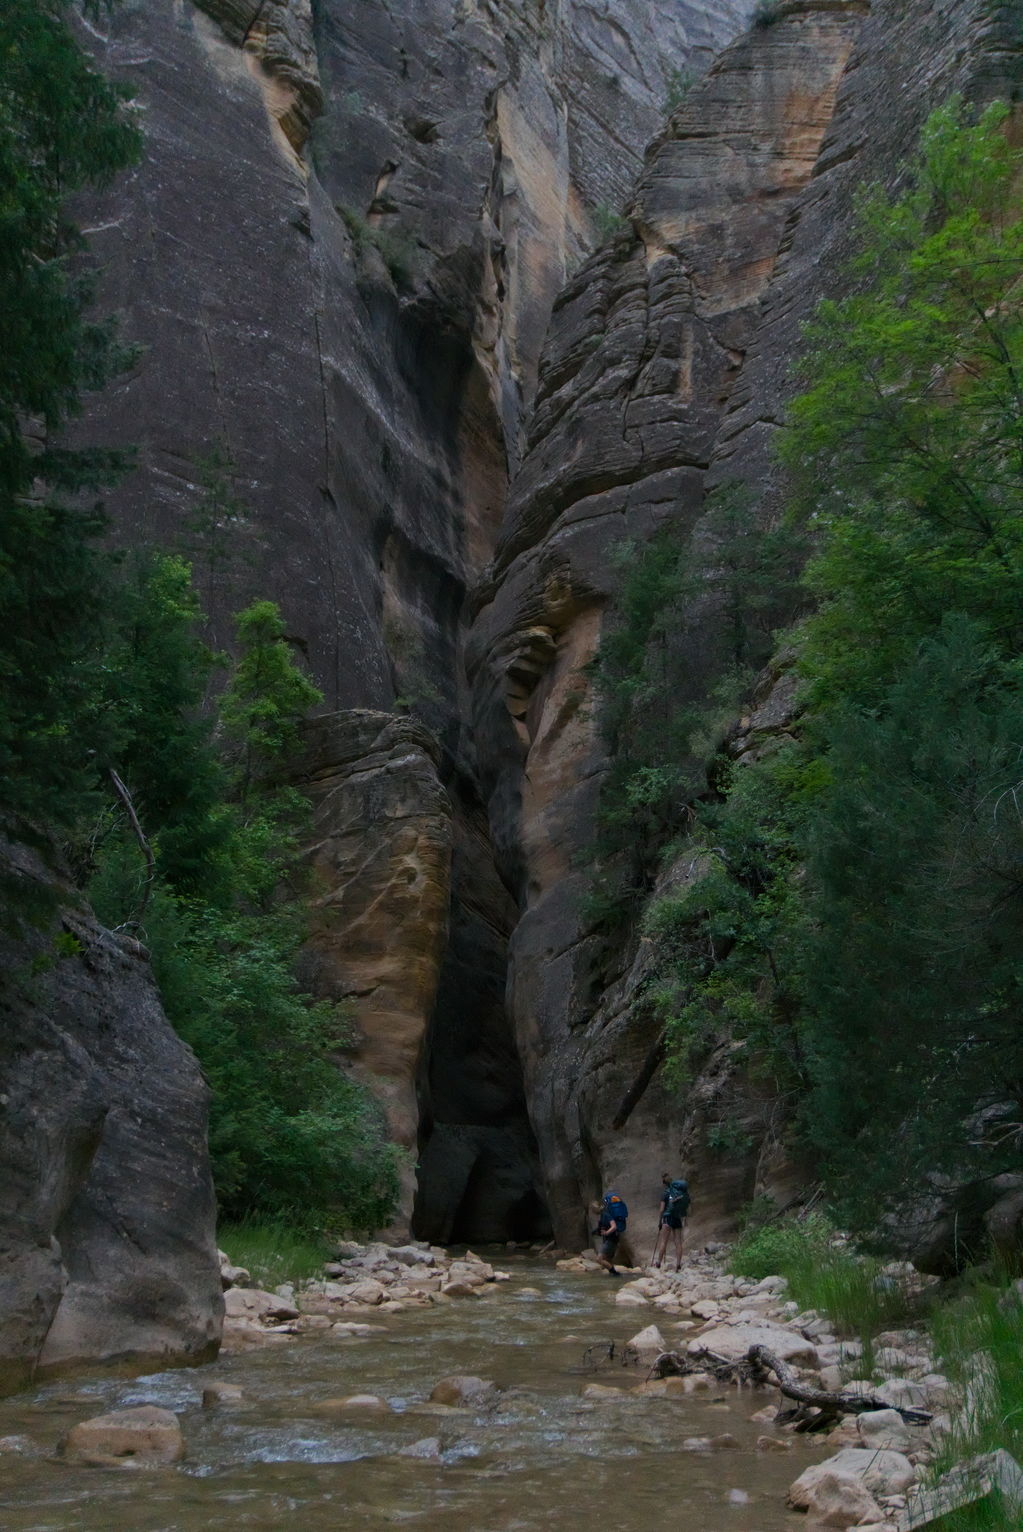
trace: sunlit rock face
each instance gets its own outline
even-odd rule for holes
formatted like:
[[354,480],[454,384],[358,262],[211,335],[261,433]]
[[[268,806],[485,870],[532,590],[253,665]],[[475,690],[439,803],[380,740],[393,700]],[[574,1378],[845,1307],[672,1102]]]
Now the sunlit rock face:
[[194,1056],[176,1037],[163,1013],[149,965],[137,942],[102,929],[76,895],[22,847],[0,846],[0,874],[6,894],[17,884],[25,920],[17,931],[5,924],[0,946],[0,1391],[72,1365],[120,1360],[161,1366],[208,1361],[217,1353],[223,1314],[212,1186],[206,1144],[207,1090]]
[[[737,1208],[760,1190],[788,1197],[800,1174],[778,1149],[778,1106],[744,1075],[741,1058],[724,1040],[688,1091],[664,1081],[660,1025],[642,1000],[650,959],[641,940],[608,955],[580,915],[605,754],[587,668],[598,647],[614,579],[612,550],[624,537],[643,542],[667,519],[697,528],[708,488],[729,480],[747,484],[765,517],[783,492],[769,446],[791,392],[802,324],[821,296],[842,290],[856,188],[865,180],[896,178],[929,111],[956,88],[973,100],[1011,92],[1019,56],[1008,12],[974,1],[792,0],[722,55],[652,146],[622,227],[569,281],[555,304],[521,465],[513,480],[502,536],[475,594],[476,620],[467,644],[476,745],[499,866],[521,909],[509,948],[509,1000],[556,1234],[566,1244],[580,1239],[585,1204],[600,1186],[635,1187],[634,1229],[652,1238],[660,1173],[684,1165],[695,1184],[693,1226],[697,1237],[730,1231]],[[772,677],[732,744],[735,753],[756,749],[758,733],[785,729],[791,709],[791,678]],[[666,888],[693,876],[691,850],[662,874]]]

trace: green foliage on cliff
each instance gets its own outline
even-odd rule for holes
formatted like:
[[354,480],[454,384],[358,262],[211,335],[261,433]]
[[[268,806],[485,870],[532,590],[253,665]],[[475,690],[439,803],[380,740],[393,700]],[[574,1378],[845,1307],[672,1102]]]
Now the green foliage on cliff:
[[6,821],[68,822],[89,782],[89,759],[79,723],[98,676],[91,660],[104,613],[104,567],[94,543],[104,521],[94,495],[121,465],[116,454],[96,448],[70,449],[59,440],[62,427],[79,412],[83,392],[101,386],[124,361],[111,326],[89,319],[92,278],[80,258],[83,237],[65,210],[65,198],[84,187],[101,185],[137,158],[141,144],[122,89],[107,82],[89,65],[66,25],[66,0],[6,0],[0,11],[0,380],[0,816]]
[[595,856],[598,862],[589,914],[607,921],[629,917],[651,887],[664,849],[686,826],[690,803],[707,789],[707,768],[755,674],[771,653],[774,632],[793,612],[794,584],[802,556],[802,536],[788,527],[758,528],[746,497],[727,488],[718,494],[693,534],[671,523],[641,548],[626,542],[616,552],[621,582],[614,613],[593,667],[601,720],[612,758],[601,792]]
[[199,638],[200,613],[185,563],[165,556],[138,564],[109,656],[110,682],[104,705],[114,713],[122,771],[152,846],[158,876],[152,882],[121,805],[112,806],[92,828],[90,894],[101,919],[136,930],[149,947],[167,1015],[198,1056],[211,1089],[210,1146],[220,1207],[229,1215],[269,1214],[297,1222],[370,1230],[388,1219],[396,1191],[396,1167],[376,1105],[340,1068],[351,1028],[335,1005],[310,1000],[296,982],[296,960],[305,929],[300,899],[305,884],[296,857],[309,805],[273,778],[303,715],[320,695],[295,664],[274,603],[257,601],[238,616],[239,655],[215,712],[199,710],[213,658]]
[[733,772],[719,800],[697,806],[693,856],[703,859],[684,893],[651,912],[650,929],[660,941],[676,1054],[682,1056],[724,1021],[783,1086],[802,1093],[802,1127],[846,1219],[866,1227],[929,1174],[982,1175],[1019,1167],[1023,1102],[1023,1039],[1018,1022],[1023,991],[1023,545],[1023,221],[1016,214],[1020,160],[1000,132],[1006,111],[996,105],[972,126],[955,101],[929,119],[912,187],[894,198],[875,190],[862,200],[860,255],[852,266],[849,297],[822,304],[808,332],[804,390],[793,406],[781,450],[792,473],[794,513],[817,539],[806,581],[817,605],[797,634],[805,710],[800,741]]
[[[117,559],[99,548],[106,520],[95,495],[128,465],[122,456],[99,448],[68,447],[61,433],[80,411],[84,393],[105,383],[127,358],[110,326],[90,317],[92,290],[83,237],[65,210],[69,194],[102,184],[137,158],[141,144],[122,90],[97,75],[74,39],[66,0],[6,0],[0,8],[0,733],[0,828],[47,843],[59,838],[104,918],[135,931],[149,944],[169,1016],[197,1052],[212,1089],[211,1146],[221,1207],[366,1228],[387,1220],[396,1187],[395,1162],[373,1102],[340,1068],[349,1026],[336,1009],[303,996],[295,974],[303,930],[295,850],[308,807],[296,793],[273,784],[273,773],[318,692],[295,665],[275,606],[256,601],[238,618],[238,657],[217,709],[207,695],[217,659],[200,639],[202,617],[186,562],[166,555]],[[211,565],[222,556],[223,528],[239,520],[237,500],[224,500],[230,462],[217,455],[204,467],[204,491],[191,524]],[[37,916],[18,889],[2,890],[21,923]],[[148,850],[145,855],[118,783],[125,783]]]

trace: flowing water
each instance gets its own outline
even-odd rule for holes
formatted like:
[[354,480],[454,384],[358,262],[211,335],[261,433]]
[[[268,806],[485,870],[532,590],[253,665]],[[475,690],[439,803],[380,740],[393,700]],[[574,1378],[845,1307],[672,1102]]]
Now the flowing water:
[[[386,1317],[386,1333],[351,1341],[318,1334],[221,1360],[204,1368],[138,1377],[63,1380],[0,1402],[0,1437],[20,1439],[0,1453],[0,1527],[5,1532],[198,1532],[199,1528],[328,1530],[461,1527],[466,1532],[518,1532],[551,1526],[571,1532],[607,1527],[615,1532],[656,1532],[663,1527],[711,1532],[793,1532],[806,1523],[783,1507],[787,1485],[820,1453],[801,1440],[786,1454],[755,1451],[756,1437],[771,1429],[748,1418],[778,1396],[725,1389],[684,1397],[633,1396],[593,1402],[580,1396],[587,1381],[627,1387],[642,1380],[646,1369],[605,1362],[595,1372],[583,1358],[588,1346],[627,1338],[655,1318],[656,1310],[615,1307],[612,1281],[516,1262],[512,1281],[487,1290],[486,1297]],[[188,1450],[183,1464],[161,1469],[91,1468],[65,1462],[56,1449],[71,1425],[94,1414],[144,1402],[178,1411]],[[461,1411],[438,1409],[428,1397],[436,1380],[452,1372],[492,1378],[503,1390],[494,1404]],[[331,1413],[322,1402],[360,1391],[386,1397],[394,1412],[384,1415]],[[727,1433],[739,1439],[739,1449],[701,1455],[678,1450],[683,1438]],[[215,1380],[242,1386],[243,1405],[203,1410],[202,1389]],[[439,1438],[441,1457],[436,1462],[396,1455],[423,1438]]]

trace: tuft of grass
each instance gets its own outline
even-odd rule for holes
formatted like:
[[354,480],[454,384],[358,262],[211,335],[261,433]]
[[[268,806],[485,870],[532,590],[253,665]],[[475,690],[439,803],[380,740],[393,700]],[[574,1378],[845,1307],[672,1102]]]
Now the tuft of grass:
[[874,1370],[873,1339],[881,1331],[905,1326],[913,1316],[913,1302],[899,1279],[886,1275],[881,1260],[859,1254],[845,1243],[836,1242],[836,1230],[822,1214],[813,1213],[803,1218],[791,1218],[768,1223],[743,1235],[733,1249],[730,1263],[734,1272],[755,1281],[772,1274],[786,1277],[792,1298],[804,1309],[814,1309],[828,1316],[839,1335],[860,1339],[864,1353],[856,1372],[868,1377]]
[[325,1238],[317,1238],[304,1229],[293,1227],[281,1221],[246,1220],[222,1225],[218,1231],[219,1246],[229,1257],[233,1264],[247,1269],[257,1286],[272,1289],[286,1282],[300,1283],[322,1275],[323,1264],[331,1258],[331,1247]]
[[[1013,1287],[979,1279],[973,1289],[935,1313],[931,1328],[941,1369],[961,1392],[961,1405],[949,1411],[952,1430],[943,1440],[933,1471],[936,1477],[972,1456],[1002,1448],[1023,1462],[1023,1299]],[[1017,1532],[1023,1528],[1023,1517],[1013,1517],[996,1495],[983,1503],[962,1509],[942,1520],[941,1526],[949,1532]]]

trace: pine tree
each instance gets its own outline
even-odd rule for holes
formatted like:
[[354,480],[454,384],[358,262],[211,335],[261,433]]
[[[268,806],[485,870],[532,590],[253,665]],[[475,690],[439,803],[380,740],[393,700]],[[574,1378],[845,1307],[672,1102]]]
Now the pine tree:
[[84,737],[80,722],[97,681],[97,653],[103,618],[104,561],[95,544],[104,522],[95,494],[119,467],[117,455],[101,449],[70,449],[61,442],[62,428],[80,411],[83,392],[101,386],[124,361],[112,328],[88,315],[93,283],[83,260],[83,236],[64,211],[67,196],[87,186],[101,186],[137,158],[141,143],[123,91],[100,76],[83,55],[68,25],[69,0],[6,0],[0,11],[0,640],[0,809],[5,821],[69,822],[92,775],[90,751],[98,742]]

